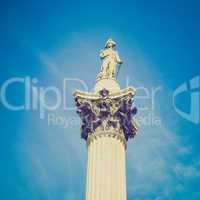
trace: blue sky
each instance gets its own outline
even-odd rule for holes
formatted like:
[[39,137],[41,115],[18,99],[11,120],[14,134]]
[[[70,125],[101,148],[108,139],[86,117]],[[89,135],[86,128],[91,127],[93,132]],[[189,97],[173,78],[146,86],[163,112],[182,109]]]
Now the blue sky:
[[[177,87],[193,78],[200,76],[199,63],[200,42],[199,13],[200,3],[196,0],[173,0],[163,1],[159,0],[107,1],[19,1],[1,1],[0,14],[0,64],[1,68],[0,79],[1,91],[5,81],[15,77],[22,78],[26,77],[37,78],[36,88],[54,86],[62,90],[62,82],[64,78],[81,79],[91,90],[95,82],[95,77],[100,67],[99,52],[108,37],[112,37],[118,44],[118,51],[124,62],[121,68],[118,79],[122,88],[128,84],[138,88],[145,87],[148,94],[152,97],[152,90],[159,88],[153,100],[155,105],[152,111],[152,98],[145,99],[140,99],[145,92],[139,88],[136,97],[136,106],[141,107],[147,107],[147,111],[139,110],[138,117],[144,119],[145,116],[153,115],[153,121],[159,119],[159,125],[142,123],[138,134],[135,139],[129,141],[127,151],[127,186],[128,200],[176,200],[200,199],[200,159],[199,152],[200,126],[184,118],[175,111],[172,101],[173,94]],[[40,114],[38,110],[10,111],[0,100],[0,120],[1,124],[0,139],[0,150],[1,154],[0,169],[0,199],[9,200],[44,200],[79,200],[84,199],[85,191],[86,153],[86,146],[84,141],[80,139],[80,122],[74,110],[64,110],[60,108],[50,112],[45,112],[45,119],[40,119]],[[18,105],[24,103],[24,87],[19,84],[14,84],[7,90],[7,98],[9,102]],[[187,91],[176,98],[176,105],[185,112],[189,112],[191,91]],[[81,84],[76,81],[69,81],[66,88],[67,100],[67,105],[73,106],[72,92],[77,88],[83,89]],[[66,127],[48,123],[48,113],[65,118],[68,122]],[[52,94],[46,100],[50,103],[55,103],[55,98]],[[199,109],[195,112],[200,113]]]

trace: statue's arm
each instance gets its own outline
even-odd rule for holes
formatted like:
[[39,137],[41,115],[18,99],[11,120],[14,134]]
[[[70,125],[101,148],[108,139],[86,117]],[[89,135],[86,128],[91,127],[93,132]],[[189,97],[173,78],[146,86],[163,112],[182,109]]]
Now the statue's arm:
[[102,59],[108,56],[109,55],[109,51],[107,50],[101,50],[99,56],[100,54],[100,58],[102,58]]
[[117,63],[122,64],[123,62],[120,58],[118,52],[116,52],[116,59]]
[[100,50],[99,56],[101,57],[99,58],[104,58],[105,56],[104,50]]

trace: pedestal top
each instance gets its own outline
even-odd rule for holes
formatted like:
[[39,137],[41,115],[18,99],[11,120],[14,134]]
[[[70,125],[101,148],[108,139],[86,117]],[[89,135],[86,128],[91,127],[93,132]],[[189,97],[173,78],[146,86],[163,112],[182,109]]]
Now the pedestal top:
[[103,79],[97,80],[95,85],[94,90],[95,93],[100,93],[98,92],[104,89],[108,90],[111,93],[115,93],[120,91],[120,87],[117,81],[115,80],[117,79],[111,78],[107,78]]

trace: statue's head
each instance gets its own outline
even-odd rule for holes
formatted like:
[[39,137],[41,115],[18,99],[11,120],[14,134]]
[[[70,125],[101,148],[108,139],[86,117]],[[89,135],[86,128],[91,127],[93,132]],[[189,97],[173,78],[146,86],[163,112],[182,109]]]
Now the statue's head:
[[109,38],[106,43],[105,46],[105,48],[111,48],[117,45],[116,44],[111,38],[110,38]]

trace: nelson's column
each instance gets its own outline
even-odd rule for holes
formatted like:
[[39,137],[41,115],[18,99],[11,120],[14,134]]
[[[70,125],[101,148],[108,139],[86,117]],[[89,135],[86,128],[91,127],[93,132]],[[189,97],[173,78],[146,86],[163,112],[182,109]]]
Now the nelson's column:
[[81,133],[82,138],[86,140],[88,153],[87,168],[86,193],[86,200],[126,200],[126,181],[125,158],[125,151],[128,139],[134,137],[138,128],[137,122],[132,118],[136,113],[137,109],[132,106],[135,89],[130,87],[121,90],[116,78],[117,66],[123,64],[118,54],[114,49],[116,43],[111,39],[107,40],[104,50],[99,51],[102,62],[100,73],[97,75],[96,82],[94,89],[91,93],[79,91],[75,91],[74,95],[77,108],[77,112],[82,120]]

